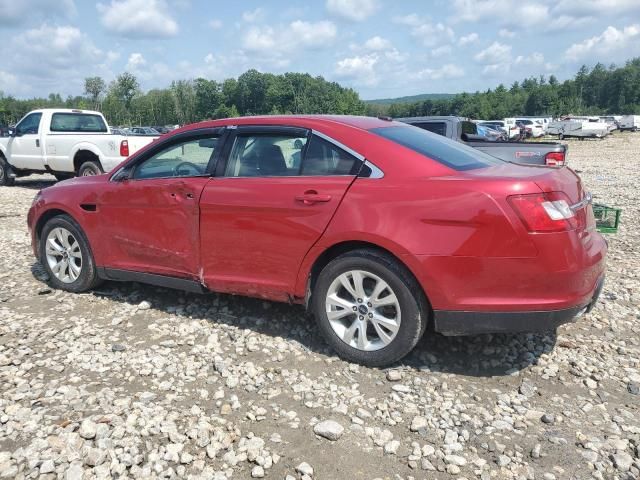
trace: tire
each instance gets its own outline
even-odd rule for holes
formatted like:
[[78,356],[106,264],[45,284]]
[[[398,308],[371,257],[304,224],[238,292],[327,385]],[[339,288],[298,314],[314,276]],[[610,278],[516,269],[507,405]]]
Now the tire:
[[[39,243],[39,252],[40,262],[46,271],[49,277],[48,283],[54,288],[77,293],[92,289],[100,283],[91,249],[88,241],[80,226],[70,217],[66,215],[59,215],[48,220],[41,231]],[[54,243],[47,244],[50,236]],[[55,264],[61,264],[61,268],[57,269]],[[71,267],[70,261],[74,264],[76,268]],[[62,262],[66,258],[67,266]],[[49,253],[55,251],[54,256]]]
[[53,174],[57,181],[63,181],[68,179],[73,178],[73,175],[72,174],[60,173],[53,173]]
[[[429,307],[419,285],[406,268],[389,256],[374,250],[357,250],[339,256],[326,265],[320,273],[313,289],[312,309],[322,335],[341,358],[370,367],[379,367],[392,364],[406,356],[415,346],[423,335],[427,324]],[[382,281],[388,287],[377,293],[377,301],[386,302],[394,295],[395,305],[375,307],[374,290]],[[361,302],[350,294],[342,281],[346,278],[354,293],[365,291]],[[375,327],[373,318],[386,320],[385,325],[394,325],[395,332],[385,327]],[[356,275],[366,279],[359,283],[365,287],[361,290],[354,288]],[[333,298],[340,297],[338,303],[329,300],[328,294]],[[331,321],[328,316],[332,313],[338,318]],[[346,298],[347,304],[341,302]],[[349,343],[342,338],[350,339]]]
[[10,167],[8,163],[4,157],[0,154],[0,186],[13,186],[15,183],[15,178],[10,176]]
[[82,163],[78,170],[78,177],[84,176],[88,176],[99,175],[104,173],[98,161],[89,160]]

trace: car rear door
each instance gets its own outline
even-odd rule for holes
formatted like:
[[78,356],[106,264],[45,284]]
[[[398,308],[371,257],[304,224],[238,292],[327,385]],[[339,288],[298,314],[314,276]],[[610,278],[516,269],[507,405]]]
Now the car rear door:
[[200,271],[199,199],[212,171],[217,149],[223,129],[204,129],[175,136],[157,144],[114,175],[108,186],[98,199],[96,209],[100,219],[100,250],[103,266],[113,269],[156,274],[198,280]]
[[237,128],[227,144],[224,163],[220,163],[214,178],[205,186],[200,203],[201,217],[201,253],[204,282],[211,290],[285,300],[293,291],[299,267],[305,255],[320,237],[326,228],[361,166],[362,158],[328,138],[301,128],[265,126]]

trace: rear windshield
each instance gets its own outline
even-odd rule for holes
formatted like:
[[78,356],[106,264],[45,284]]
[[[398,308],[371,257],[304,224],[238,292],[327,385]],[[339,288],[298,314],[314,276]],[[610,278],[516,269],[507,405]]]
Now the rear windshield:
[[105,133],[108,131],[105,122],[101,116],[93,114],[71,113],[54,113],[52,117],[50,130],[54,132],[77,132],[100,133]]
[[401,145],[451,168],[460,171],[482,168],[503,163],[501,160],[473,148],[419,128],[408,126],[396,126],[377,128],[369,130],[373,133]]

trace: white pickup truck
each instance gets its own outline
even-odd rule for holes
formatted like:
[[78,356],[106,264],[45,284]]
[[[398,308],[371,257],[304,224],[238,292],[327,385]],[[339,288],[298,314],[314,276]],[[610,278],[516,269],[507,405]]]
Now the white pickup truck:
[[14,128],[9,129],[9,136],[0,138],[0,185],[13,185],[15,178],[37,173],[52,173],[58,180],[77,176],[95,175],[110,171],[131,154],[153,141],[158,137],[125,136],[112,134],[102,114],[94,111],[70,109],[42,109],[32,111],[23,117]]

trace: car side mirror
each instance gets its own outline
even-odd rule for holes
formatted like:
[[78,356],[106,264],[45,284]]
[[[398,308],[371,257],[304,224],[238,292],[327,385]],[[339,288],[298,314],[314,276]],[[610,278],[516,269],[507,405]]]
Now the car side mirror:
[[18,130],[14,127],[10,127],[7,129],[7,133],[9,137],[14,137],[18,136],[17,131]]
[[126,181],[130,179],[133,172],[133,168],[131,167],[125,167],[119,171],[112,177],[112,181],[117,182],[122,182]]

